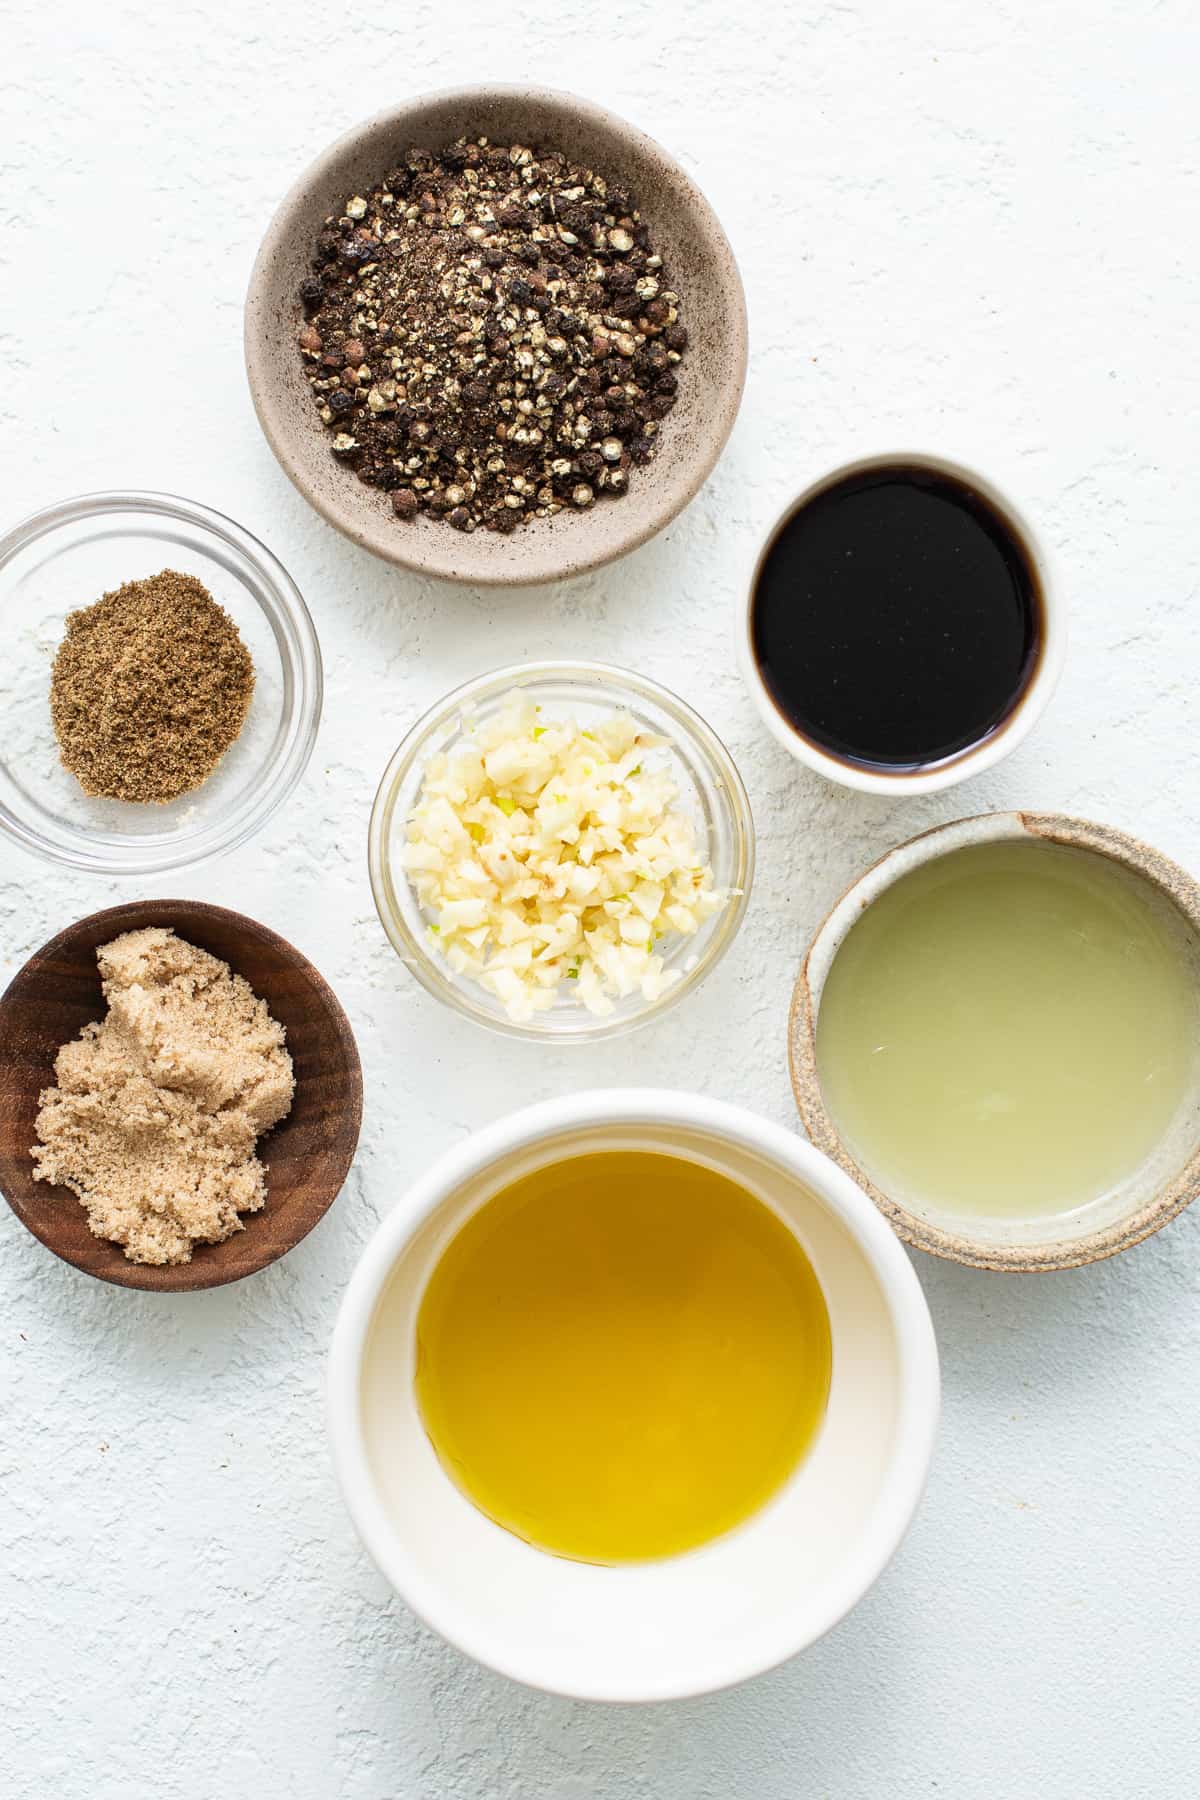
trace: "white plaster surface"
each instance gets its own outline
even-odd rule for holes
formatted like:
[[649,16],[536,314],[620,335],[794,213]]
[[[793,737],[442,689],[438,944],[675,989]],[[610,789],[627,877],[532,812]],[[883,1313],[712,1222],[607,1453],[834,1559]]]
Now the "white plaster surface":
[[[234,858],[141,888],[233,903],[290,936],[330,976],[356,1027],[366,1072],[366,1115],[358,1164],[334,1211],[284,1263],[240,1287],[171,1299],[108,1289],[56,1262],[5,1212],[1,1219],[0,1794],[11,1800],[797,1800],[1186,1800],[1198,1791],[1200,1208],[1115,1263],[1069,1274],[1008,1279],[918,1260],[944,1352],[945,1423],[926,1503],[896,1563],[852,1618],[805,1657],[738,1692],[651,1710],[602,1710],[533,1695],[475,1668],[415,1623],[364,1559],[336,1494],[323,1434],[323,1360],[338,1299],[362,1243],[417,1170],[479,1123],[545,1094],[645,1077],[732,1098],[794,1123],[783,1052],[787,995],[807,937],[829,903],[872,856],[926,824],[998,805],[1064,808],[1129,828],[1200,869],[1195,693],[1197,673],[1197,24],[1188,1],[802,3],[753,11],[707,0],[609,0],[597,7],[430,2],[16,6],[0,32],[0,489],[6,521],[65,494],[126,484],[174,490],[225,509],[273,545],[306,593],[324,646],[329,698],[309,775],[281,817]],[[239,309],[256,242],[276,199],[322,141],[406,92],[476,78],[548,81],[610,103],[671,146],[708,192],[742,259],[754,341],[745,407],[721,467],[684,518],[621,566],[552,590],[489,595],[410,580],[354,550],[311,514],[278,471],[255,425],[242,374]],[[384,760],[419,709],[476,670],[547,652],[626,660],[675,685],[728,740],[749,785],[761,839],[758,886],[739,946],[686,1009],[615,1047],[557,1053],[495,1042],[443,1012],[405,977],[374,918],[365,872],[366,815]],[[1046,722],[995,775],[924,803],[897,804],[836,791],[794,766],[758,724],[731,657],[733,607],[746,555],[788,492],[843,455],[918,445],[972,460],[1023,498],[1058,554],[1075,620],[1068,672]],[[0,977],[66,922],[133,890],[61,871],[0,850]]]

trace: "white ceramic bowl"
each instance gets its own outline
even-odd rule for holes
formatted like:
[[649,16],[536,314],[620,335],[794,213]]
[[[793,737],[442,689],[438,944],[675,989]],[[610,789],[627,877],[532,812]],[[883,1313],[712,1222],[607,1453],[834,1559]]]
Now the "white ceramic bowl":
[[[717,1690],[766,1670],[813,1643],[847,1614],[888,1564],[914,1514],[929,1467],[939,1408],[937,1350],[923,1294],[901,1245],[859,1188],[828,1159],[786,1130],[742,1109],[698,1096],[654,1089],[583,1093],[534,1106],[482,1130],[441,1158],[382,1222],[351,1279],[335,1330],[329,1376],[330,1424],[336,1468],[357,1531],[380,1570],[419,1616],[476,1660],[532,1686],[574,1697],[611,1701],[657,1701]],[[445,1474],[422,1427],[413,1392],[415,1318],[424,1286],[448,1240],[491,1194],[537,1166],[574,1154],[610,1148],[639,1148],[689,1157],[725,1172],[766,1201],[795,1232],[814,1266],[828,1305],[834,1350],[828,1411],[815,1445],[783,1490],[745,1524],[700,1550],[656,1562],[605,1568],[556,1558],[512,1536],[476,1510]],[[376,1323],[377,1303],[390,1286],[386,1322]]]
[[[738,647],[743,674],[752,697],[769,731],[794,757],[828,779],[860,791],[897,797],[942,790],[994,766],[1022,742],[1045,710],[1057,684],[1065,658],[1067,635],[1066,609],[1055,580],[1048,553],[1022,511],[992,483],[972,469],[949,459],[921,452],[902,450],[876,454],[838,466],[807,485],[779,515],[757,551],[739,604]],[[983,740],[936,763],[892,770],[855,764],[833,755],[796,729],[778,708],[758,666],[753,645],[753,601],[763,563],[784,524],[819,493],[848,477],[895,465],[918,467],[956,480],[979,493],[1005,521],[1024,550],[1040,589],[1045,633],[1032,678],[1006,720]]]

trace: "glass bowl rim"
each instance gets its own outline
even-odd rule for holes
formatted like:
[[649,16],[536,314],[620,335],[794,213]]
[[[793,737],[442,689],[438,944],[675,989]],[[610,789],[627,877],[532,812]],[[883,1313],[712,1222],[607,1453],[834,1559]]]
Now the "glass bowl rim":
[[180,839],[169,850],[153,842],[142,852],[134,839],[115,847],[111,840],[79,830],[71,844],[58,844],[0,799],[0,832],[29,852],[59,864],[103,875],[144,875],[175,870],[235,848],[258,831],[291,794],[305,771],[319,731],[324,693],[322,656],[312,617],[294,580],[273,552],[251,532],[224,513],[184,497],[151,490],[98,490],[64,499],[28,514],[0,536],[0,576],[19,553],[61,529],[107,513],[170,519],[187,527],[199,540],[215,539],[251,567],[262,591],[248,590],[270,623],[282,670],[292,679],[293,697],[284,719],[284,744],[271,781],[258,787],[250,801]]
[[[749,903],[755,867],[755,829],[748,795],[734,760],[721,739],[691,705],[662,684],[617,665],[583,659],[554,659],[509,665],[480,674],[456,686],[426,710],[407,731],[386,766],[372,806],[368,838],[369,878],[376,911],[392,948],[425,990],[459,1013],[501,1036],[552,1044],[592,1043],[633,1031],[677,1004],[717,965],[737,936]],[[717,929],[697,961],[665,994],[627,1014],[596,1017],[580,1007],[580,1024],[550,1029],[537,1016],[529,1023],[513,1021],[489,1010],[455,985],[426,947],[409,929],[398,901],[387,846],[400,787],[434,734],[471,703],[501,698],[507,690],[558,680],[593,686],[619,705],[622,692],[662,708],[677,729],[676,752],[705,764],[723,793],[734,844],[735,866],[730,886],[738,890],[717,920]]]

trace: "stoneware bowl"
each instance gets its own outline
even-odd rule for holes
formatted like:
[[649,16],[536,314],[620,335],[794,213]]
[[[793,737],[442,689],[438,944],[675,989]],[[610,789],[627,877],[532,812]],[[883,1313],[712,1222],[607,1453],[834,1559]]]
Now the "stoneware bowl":
[[[418,1615],[478,1661],[537,1688],[610,1702],[663,1700],[722,1688],[765,1670],[808,1646],[843,1618],[879,1576],[907,1530],[926,1480],[939,1408],[937,1356],[929,1314],[913,1269],[893,1233],[850,1178],[797,1136],[742,1109],[697,1096],[654,1089],[581,1093],[538,1105],[493,1124],[448,1152],[403,1198],[372,1238],[349,1284],[335,1331],[329,1374],[330,1421],[335,1464],[357,1532],[381,1571]],[[726,1173],[765,1201],[800,1239],[824,1291],[832,1331],[832,1381],[826,1417],[807,1457],[780,1493],[745,1524],[699,1550],[654,1562],[599,1567],[550,1555],[513,1536],[479,1512],[446,1475],[423,1429],[414,1397],[415,1318],[426,1282],[448,1240],[492,1193],[537,1167],[573,1154],[636,1147],[699,1161]]]
[[[995,766],[1023,741],[1047,707],[1061,675],[1067,649],[1067,614],[1048,551],[1023,512],[986,477],[958,462],[921,451],[899,450],[874,454],[840,465],[810,482],[779,515],[754,556],[740,602],[738,646],[743,675],[755,705],[772,736],[798,760],[828,779],[859,791],[885,795],[895,799],[945,789]],[[832,485],[848,477],[895,465],[916,466],[951,478],[974,490],[999,514],[1022,549],[1039,591],[1044,629],[1042,645],[1028,682],[1006,718],[983,739],[939,762],[891,769],[844,760],[803,734],[780,710],[757,663],[753,640],[753,614],[755,597],[764,562],[781,531],[803,507]]]
[[[747,358],[746,304],[734,256],[714,213],[689,177],[656,142],[614,115],[572,95],[532,87],[490,86],[420,95],[361,124],[321,154],[287,194],[266,232],[251,277],[245,315],[246,363],[252,397],[267,440],[289,478],[323,516],[353,541],[390,562],[423,574],[478,584],[527,584],[575,575],[620,557],[664,528],[692,499],[712,469],[729,435],[740,402]],[[442,147],[465,133],[500,143],[549,144],[630,187],[681,297],[690,343],[682,368],[679,402],[662,424],[659,454],[635,475],[624,498],[529,523],[506,538],[483,529],[467,536],[424,516],[409,525],[395,520],[387,494],[367,487],[335,460],[302,370],[295,339],[302,316],[297,296],[320,227],[354,193],[365,193],[411,146]]]
[[[19,1219],[43,1244],[68,1263],[114,1285],[156,1291],[183,1291],[227,1284],[266,1267],[298,1243],[322,1217],[338,1193],[352,1163],[361,1123],[362,1087],[360,1063],[349,1023],[336,998],[317,970],[283,938],[247,917],[214,905],[169,899],[120,905],[88,916],[55,936],[24,965],[0,1000],[0,1188]],[[52,1084],[56,1051],[106,1011],[95,956],[96,948],[123,932],[154,925],[174,928],[178,935],[224,960],[246,980],[284,1028],[297,1088],[289,1115],[259,1141],[259,1152],[268,1167],[266,1205],[245,1217],[245,1228],[218,1245],[196,1245],[191,1262],[177,1267],[142,1266],[129,1261],[118,1246],[91,1235],[84,1209],[72,1191],[34,1181],[31,1155],[40,1090]]]
[[809,1138],[865,1190],[904,1240],[923,1250],[973,1267],[1002,1271],[1046,1271],[1075,1267],[1108,1257],[1146,1238],[1190,1203],[1200,1185],[1200,1086],[1196,1083],[1159,1144],[1141,1167],[1111,1192],[1055,1223],[1059,1235],[1048,1235],[1046,1220],[982,1220],[967,1233],[961,1221],[881,1190],[848,1151],[825,1105],[818,1075],[816,1032],[824,987],[837,954],[854,924],[882,893],[912,870],[967,846],[998,842],[1031,842],[1067,847],[1073,854],[1109,859],[1135,884],[1174,945],[1195,989],[1200,1020],[1200,884],[1167,858],[1119,830],[1056,814],[1006,812],[965,819],[931,830],[888,853],[847,890],[816,933],[795,988],[789,1023],[789,1055],[794,1093]]

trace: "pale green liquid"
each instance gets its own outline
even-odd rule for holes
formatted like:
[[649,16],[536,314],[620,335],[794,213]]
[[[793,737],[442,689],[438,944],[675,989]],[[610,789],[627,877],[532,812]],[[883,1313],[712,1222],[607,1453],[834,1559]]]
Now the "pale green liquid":
[[1168,1129],[1188,1090],[1195,1052],[1196,990],[1179,931],[1150,907],[1134,878],[1095,855],[1032,843],[972,846],[912,872],[879,897],[850,931],[828,974],[817,1020],[818,1071],[826,1106],[855,1161],[881,1190],[924,1212],[1023,1218],[1071,1212],[1112,1192],[1140,1166]]

